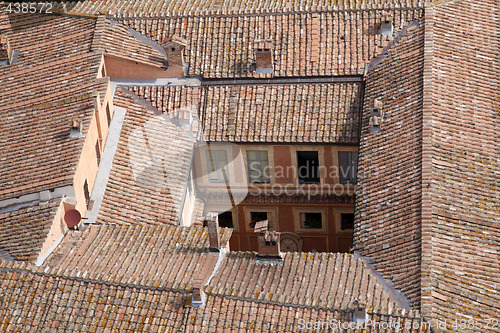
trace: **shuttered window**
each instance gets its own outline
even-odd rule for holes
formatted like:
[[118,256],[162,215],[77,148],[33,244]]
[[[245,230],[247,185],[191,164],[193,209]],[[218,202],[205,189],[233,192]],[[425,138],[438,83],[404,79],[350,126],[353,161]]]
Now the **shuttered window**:
[[84,190],[84,195],[87,209],[89,209],[90,199],[90,195],[89,188],[87,180],[86,181],[85,179],[83,188]]
[[97,165],[99,166],[101,159],[101,155],[99,141],[97,141],[95,145],[95,149],[97,161]]

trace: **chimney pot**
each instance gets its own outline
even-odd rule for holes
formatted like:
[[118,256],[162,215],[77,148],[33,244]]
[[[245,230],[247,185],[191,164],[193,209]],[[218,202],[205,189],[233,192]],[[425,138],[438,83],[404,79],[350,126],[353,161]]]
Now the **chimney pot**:
[[384,36],[391,36],[393,35],[394,25],[393,27],[392,17],[388,15],[385,15],[381,23],[380,29],[380,33]]

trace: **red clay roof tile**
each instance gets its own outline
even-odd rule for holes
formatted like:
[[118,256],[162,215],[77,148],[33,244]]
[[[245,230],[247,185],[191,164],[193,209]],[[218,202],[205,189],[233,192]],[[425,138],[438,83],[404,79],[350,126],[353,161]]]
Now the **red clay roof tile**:
[[57,211],[61,202],[61,198],[55,198],[43,203],[38,203],[21,208],[17,210],[4,213],[0,213],[0,248],[8,253],[16,260],[34,262],[37,258],[40,251],[48,235]]

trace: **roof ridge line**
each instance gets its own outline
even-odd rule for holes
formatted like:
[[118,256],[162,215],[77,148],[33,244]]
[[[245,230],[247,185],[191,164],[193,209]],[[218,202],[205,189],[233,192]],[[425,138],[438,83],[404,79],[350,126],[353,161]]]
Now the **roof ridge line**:
[[152,103],[144,99],[140,96],[138,95],[130,89],[128,88],[131,86],[125,86],[117,85],[117,88],[120,88],[123,93],[126,94],[138,105],[145,108],[145,109],[154,113],[154,115],[163,115],[163,113],[156,107],[152,105]]
[[363,76],[359,75],[345,75],[347,76],[338,75],[336,76],[309,76],[287,77],[257,78],[233,78],[229,79],[225,78],[219,78],[211,79],[202,78],[201,82],[201,86],[233,86],[248,85],[252,86],[263,85],[280,85],[319,84],[324,83],[324,84],[347,83],[363,83]]
[[82,282],[89,283],[101,284],[111,286],[117,286],[127,288],[141,289],[146,290],[163,291],[183,293],[189,293],[192,291],[175,288],[161,287],[156,287],[152,285],[142,285],[129,283],[106,281],[108,280],[86,278],[61,274],[52,274],[44,272],[31,270],[26,268],[0,267],[0,272],[20,273],[29,274],[45,277],[60,278],[69,280]]
[[[246,9],[238,11],[226,12],[219,10],[206,10],[190,11],[190,13],[180,13],[177,15],[162,15],[140,16],[127,16],[127,14],[121,13],[114,14],[114,18],[118,20],[132,20],[136,19],[141,20],[146,19],[167,19],[192,18],[217,18],[240,17],[244,16],[249,17],[277,16],[282,15],[299,15],[310,14],[333,13],[346,13],[395,10],[406,11],[425,9],[424,5],[421,6],[414,6],[398,7],[394,6],[386,8],[380,6],[368,8],[348,8],[342,9],[338,8],[327,8],[312,10],[282,10],[278,10],[274,12],[265,12],[257,9]],[[98,15],[92,14],[88,14],[88,17],[95,17]],[[440,0],[443,1],[456,1],[454,0]],[[84,14],[76,16],[82,16],[87,17]]]
[[[343,312],[351,312],[355,310],[354,308],[349,308],[343,309],[331,307],[317,306],[308,306],[303,304],[289,303],[269,300],[250,297],[235,296],[223,294],[212,292],[204,291],[206,295],[212,296],[242,301],[274,305],[291,307],[296,308],[318,310],[327,311],[334,312],[332,311]],[[395,315],[386,313],[382,313],[374,311],[379,306],[373,306],[371,311],[367,309],[367,313],[379,316],[405,318],[408,319],[421,320],[425,319],[422,317],[413,317],[402,315]]]
[[401,40],[409,35],[410,30],[408,29],[413,29],[422,27],[421,19],[416,19],[410,21],[398,31],[393,39],[388,42],[387,46],[383,47],[380,53],[374,57],[373,57],[371,61],[365,65],[365,76],[374,68],[382,62],[387,58],[387,52],[393,48],[398,45]]
[[389,280],[384,278],[374,267],[371,263],[369,258],[364,256],[358,251],[354,251],[353,255],[355,259],[360,260],[366,264],[366,268],[369,272],[371,276],[375,277],[375,282],[381,286],[382,286],[383,290],[388,293],[391,298],[397,305],[400,309],[404,309],[408,311],[414,310],[411,306],[408,298],[404,292],[395,288],[391,283],[394,283]]

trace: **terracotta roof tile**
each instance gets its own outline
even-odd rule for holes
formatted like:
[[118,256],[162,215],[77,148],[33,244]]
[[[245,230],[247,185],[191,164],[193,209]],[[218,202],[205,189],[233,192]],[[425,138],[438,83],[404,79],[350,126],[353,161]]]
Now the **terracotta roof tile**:
[[[371,257],[377,270],[394,282],[396,288],[403,291],[418,306],[420,296],[419,271],[421,252],[420,232],[422,143],[422,93],[424,34],[423,21],[419,28],[414,30],[388,51],[386,59],[368,73],[366,80],[362,121],[362,132],[359,152],[357,189],[356,208],[355,247],[361,249],[364,255]],[[372,127],[370,119],[375,99],[379,99],[383,104],[384,119],[380,127],[381,132],[369,133]]]
[[257,142],[301,142],[356,143],[357,140],[361,95],[361,86],[358,82],[344,84],[320,84],[265,86],[209,87],[206,92],[206,102],[203,122],[206,141]]
[[298,76],[364,75],[365,65],[378,53],[378,46],[383,44],[386,38],[377,30],[385,13],[393,16],[394,30],[398,31],[410,21],[422,17],[423,8],[398,8],[387,6],[387,9],[360,9],[349,11],[331,11],[292,13],[233,15],[215,16],[207,15],[164,18],[122,18],[121,22],[162,44],[174,35],[183,36],[189,43],[184,52],[189,66],[189,75],[211,78],[259,77],[255,73],[255,40],[271,40],[274,62],[273,77]]
[[69,138],[69,122],[74,118],[84,119],[84,133],[87,129],[93,105],[92,92],[102,90],[103,79],[96,79],[99,56],[89,52],[95,20],[91,19],[62,17],[50,17],[42,15],[13,14],[8,16],[10,25],[5,31],[13,50],[19,52],[18,61],[8,66],[0,66],[0,119],[0,164],[2,172],[0,179],[0,198],[4,198],[70,183],[78,160],[83,142],[82,138]]
[[327,83],[323,84],[256,85],[240,86],[212,86],[200,88],[178,87],[134,87],[135,92],[162,112],[166,113],[188,103],[192,103],[199,107],[202,118],[205,139],[209,142],[219,141],[240,142],[259,142],[272,143],[284,142],[349,143],[353,144],[358,142],[358,128],[361,103],[362,87],[361,83]]
[[[331,310],[333,309],[345,311],[353,308],[352,302],[356,299],[361,302],[366,302],[368,312],[387,313],[389,309],[399,308],[367,268],[365,261],[349,254],[317,253],[286,253],[282,263],[268,264],[259,264],[254,253],[236,252],[230,252],[223,261],[217,273],[206,288],[208,294],[258,302],[269,302],[280,305],[291,305],[299,307],[314,307]],[[366,281],[368,288],[361,289],[361,281]]]
[[[0,261],[0,288],[2,292],[0,299],[0,315],[1,329],[7,331],[23,330],[38,331],[42,328],[52,327],[65,332],[95,331],[107,328],[113,331],[130,329],[135,331],[162,330],[177,330],[198,332],[247,331],[275,331],[298,332],[303,331],[304,322],[326,322],[330,324],[332,320],[349,323],[351,319],[351,313],[342,310],[307,307],[299,307],[288,304],[280,304],[206,294],[205,306],[194,308],[190,306],[192,294],[188,291],[174,290],[167,288],[143,285],[126,285],[80,277],[64,277],[50,273],[34,272],[32,266],[11,265]],[[401,325],[422,325],[422,320],[418,313],[412,311],[407,313],[397,310],[388,315],[369,314],[369,319],[387,323],[391,320],[398,320]],[[346,328],[343,332],[380,332],[379,328],[368,326],[364,328]],[[423,330],[418,329],[414,332],[429,332],[429,329]],[[397,332],[397,329],[389,329],[385,332]]]
[[[208,235],[207,228],[198,227],[161,226],[91,225],[83,232],[74,231],[68,232],[62,243],[47,259],[42,267],[43,271],[55,275],[69,277],[78,277],[114,283],[139,285],[180,290],[191,290],[191,280],[198,276],[206,280],[212,271],[218,257],[208,253]],[[221,244],[226,244],[233,229],[221,228]]]
[[488,317],[500,322],[500,261],[498,241],[500,237],[500,159],[499,112],[500,92],[499,41],[498,2],[460,0],[435,5],[426,14],[426,69],[424,76],[423,182],[429,186],[423,188],[423,209],[422,235],[423,239],[422,280],[422,306],[431,318],[443,319],[453,315],[459,319],[472,318],[487,331],[493,332],[499,328],[488,327]]
[[5,251],[16,260],[23,261],[35,261],[48,235],[54,219],[57,210],[61,202],[61,198],[54,198],[47,202],[43,203],[38,203],[12,211],[0,214],[0,249]]
[[353,1],[325,0],[318,1],[306,0],[278,1],[245,0],[241,1],[233,0],[209,1],[190,0],[186,1],[172,1],[166,2],[157,0],[145,2],[137,1],[109,0],[86,0],[71,5],[66,2],[64,8],[62,3],[54,2],[53,11],[79,15],[97,15],[101,13],[112,13],[119,16],[138,17],[158,17],[188,15],[192,16],[207,15],[230,15],[235,13],[258,14],[274,13],[283,11],[296,13],[325,10],[348,10],[398,8],[408,8],[423,7],[424,0],[391,0],[382,2],[375,0],[363,1],[359,0]]
[[[428,6],[420,28],[414,29],[388,52],[387,58],[367,74],[358,175],[356,211],[355,245],[371,258],[376,268],[393,281],[396,288],[403,290],[429,319],[444,321],[452,316],[458,320],[470,320],[486,331],[495,331],[488,324],[486,318],[498,318],[499,292],[495,286],[500,283],[498,273],[500,266],[498,251],[499,226],[498,141],[498,25],[491,11],[494,6],[490,1],[441,1]],[[381,98],[385,114],[380,133],[369,133],[369,114],[375,98]],[[448,331],[460,331],[457,327],[448,327]]]
[[186,190],[189,169],[194,142],[194,138],[183,132],[182,128],[167,120],[157,113],[136,102],[131,95],[118,88],[113,102],[116,107],[123,107],[127,110],[120,138],[97,221],[124,224],[139,223],[162,224],[178,224],[183,195]]
[[103,14],[97,18],[92,48],[93,51],[101,51],[106,55],[134,61],[157,67],[162,67],[166,56],[163,50],[154,47],[149,39],[132,30],[128,27],[106,18]]

